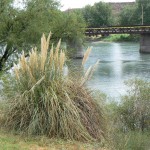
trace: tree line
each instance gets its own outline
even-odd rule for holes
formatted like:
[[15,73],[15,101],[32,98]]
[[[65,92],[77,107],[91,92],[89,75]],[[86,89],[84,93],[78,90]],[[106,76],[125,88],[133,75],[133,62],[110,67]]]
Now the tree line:
[[136,0],[134,4],[132,5],[128,5],[124,6],[122,10],[120,11],[118,16],[114,15],[112,12],[112,7],[110,3],[99,2],[94,4],[93,6],[88,5],[83,8],[82,9],[82,13],[86,22],[88,27],[98,27],[102,26],[119,25],[125,25],[123,26],[132,25],[146,25],[150,24],[150,1],[148,0]]

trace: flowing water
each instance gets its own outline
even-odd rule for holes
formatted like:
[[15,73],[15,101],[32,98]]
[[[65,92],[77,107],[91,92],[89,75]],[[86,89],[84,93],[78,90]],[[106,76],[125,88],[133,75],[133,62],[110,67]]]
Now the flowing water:
[[[93,75],[93,76],[89,82],[88,81],[88,86],[93,89],[97,89],[102,91],[111,97],[116,98],[121,97],[119,96],[125,94],[126,90],[127,87],[125,86],[124,81],[129,80],[127,79],[141,78],[145,80],[149,80],[150,78],[150,54],[140,54],[139,51],[139,43],[135,43],[127,42],[121,43],[91,42],[93,43],[88,43],[87,46],[92,46],[92,51],[86,64],[84,69],[86,70],[89,66],[94,64],[98,59],[100,60],[99,64]],[[76,60],[76,64],[78,62],[79,64],[79,60]]]

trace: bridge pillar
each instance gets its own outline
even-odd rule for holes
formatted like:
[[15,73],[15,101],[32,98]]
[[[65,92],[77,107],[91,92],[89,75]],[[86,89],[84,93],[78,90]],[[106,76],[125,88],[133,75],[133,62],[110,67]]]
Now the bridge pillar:
[[140,53],[150,53],[150,34],[148,34],[144,33],[146,34],[141,34],[140,43]]

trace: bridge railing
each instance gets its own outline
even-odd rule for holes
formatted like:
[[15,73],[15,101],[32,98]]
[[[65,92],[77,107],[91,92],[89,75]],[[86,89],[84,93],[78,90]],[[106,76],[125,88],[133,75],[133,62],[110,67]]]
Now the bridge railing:
[[150,33],[150,26],[123,26],[125,27],[121,26],[111,26],[113,27],[108,27],[92,28],[86,28],[85,34],[89,36],[96,35],[102,35],[117,34],[139,34],[146,33]]

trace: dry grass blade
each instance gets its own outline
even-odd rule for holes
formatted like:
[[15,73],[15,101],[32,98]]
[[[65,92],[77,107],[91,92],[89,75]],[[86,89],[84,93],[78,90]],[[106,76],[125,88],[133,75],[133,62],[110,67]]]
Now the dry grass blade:
[[91,51],[91,48],[89,47],[84,54],[83,61],[82,59],[82,64],[83,66],[86,62],[88,58]]
[[100,60],[97,60],[95,64],[93,66],[88,78],[89,80],[91,78],[94,72],[99,64]]
[[61,43],[61,39],[60,39],[56,47],[55,54],[58,54],[60,47]]
[[45,76],[44,76],[38,81],[37,82],[29,91],[30,91],[34,92],[34,88],[38,85],[44,80]]
[[83,86],[86,81],[87,81],[92,70],[92,66],[90,66],[87,70],[84,76],[81,80],[81,82],[80,86]]
[[47,39],[47,49],[49,49],[50,38],[51,38],[52,33],[50,32]]
[[80,86],[83,86],[85,82],[91,78],[95,70],[98,65],[100,60],[97,60],[97,61],[94,65],[89,67],[86,72],[83,78],[82,78]]
[[61,49],[60,55],[59,59],[60,57],[59,62],[59,66],[60,70],[62,70],[64,65],[65,59],[65,54]]
[[58,59],[59,55],[58,57],[59,50],[61,43],[61,39],[60,39],[56,47],[55,53],[54,56],[55,67],[57,68],[59,64],[59,61]]
[[[45,64],[47,57],[47,53],[48,51],[47,46],[48,44],[45,36],[44,33],[41,39],[41,70],[43,73]],[[49,41],[48,40],[48,42],[49,42]]]
[[38,56],[36,48],[32,49],[32,50],[29,54],[29,66],[31,70],[32,74],[33,73],[36,67],[37,70],[38,66]]
[[54,58],[53,45],[53,43],[50,51],[50,53],[49,64],[52,64]]

